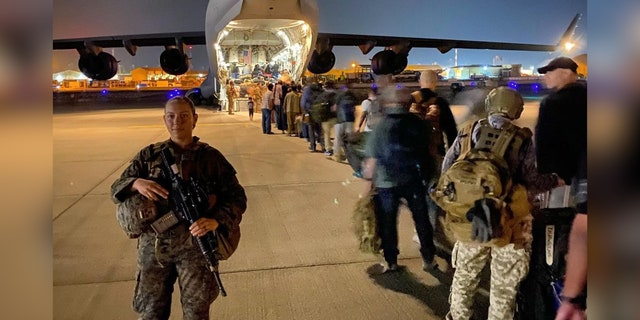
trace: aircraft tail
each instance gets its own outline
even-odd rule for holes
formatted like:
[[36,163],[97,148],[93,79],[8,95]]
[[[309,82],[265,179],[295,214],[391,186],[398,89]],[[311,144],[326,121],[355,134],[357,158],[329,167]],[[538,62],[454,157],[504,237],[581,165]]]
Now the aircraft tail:
[[570,23],[568,27],[564,33],[563,34],[556,46],[557,46],[558,49],[564,48],[565,44],[573,42],[573,38],[576,26],[581,16],[581,14],[579,13],[575,15],[575,16]]

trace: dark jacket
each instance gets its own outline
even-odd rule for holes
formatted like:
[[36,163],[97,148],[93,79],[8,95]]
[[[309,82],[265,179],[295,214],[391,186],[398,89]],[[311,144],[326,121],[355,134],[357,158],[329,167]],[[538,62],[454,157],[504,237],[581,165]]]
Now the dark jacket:
[[337,123],[350,122],[355,122],[355,111],[356,99],[352,92],[347,91],[338,95],[336,105],[337,103]]
[[[586,86],[576,83],[572,83],[544,98],[540,105],[538,120],[535,130],[536,156],[539,173],[556,173],[569,184],[573,178],[586,179],[586,163],[581,165],[582,157],[586,156],[587,144],[587,91]],[[580,166],[584,167],[579,170]]]
[[[373,182],[374,186],[381,188],[389,188],[411,184],[417,182],[427,182],[432,178],[435,171],[435,162],[429,151],[429,147],[431,130],[430,123],[409,112],[405,107],[398,106],[396,107],[385,107],[385,116],[378,125],[366,143],[366,157],[377,159]],[[415,164],[420,165],[420,172],[415,172],[411,167],[415,168]],[[390,163],[403,164],[394,166]],[[408,152],[399,152],[406,149]]]
[[[436,97],[435,105],[438,105],[440,112],[439,124],[443,137],[445,137],[450,148],[457,136],[458,132],[456,123],[448,101],[442,97],[438,96],[435,92],[428,88],[421,88],[420,91],[423,97]],[[440,155],[444,155],[446,151],[444,141],[438,145],[437,149]]]

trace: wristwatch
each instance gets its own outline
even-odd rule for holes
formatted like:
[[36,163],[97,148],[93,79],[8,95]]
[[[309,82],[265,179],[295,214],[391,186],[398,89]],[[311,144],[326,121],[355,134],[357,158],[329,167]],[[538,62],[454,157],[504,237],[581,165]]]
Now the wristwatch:
[[562,302],[567,302],[576,306],[583,310],[587,309],[586,308],[586,295],[582,294],[579,295],[575,297],[569,297],[562,295],[560,297]]

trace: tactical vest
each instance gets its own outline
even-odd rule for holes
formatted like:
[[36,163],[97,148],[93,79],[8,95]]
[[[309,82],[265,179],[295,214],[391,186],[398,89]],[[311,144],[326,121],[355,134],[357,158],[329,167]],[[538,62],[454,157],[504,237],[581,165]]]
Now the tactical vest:
[[[443,172],[434,191],[431,195],[435,202],[446,211],[445,225],[458,241],[472,242],[471,237],[472,227],[466,216],[468,211],[472,208],[476,200],[487,198],[493,199],[500,204],[502,233],[499,238],[495,238],[487,245],[502,246],[514,241],[520,235],[514,234],[520,227],[521,222],[529,217],[532,207],[528,200],[526,187],[512,180],[520,163],[509,167],[507,159],[519,159],[520,150],[524,142],[531,137],[531,132],[527,129],[520,128],[512,124],[507,124],[501,129],[494,128],[484,119],[463,126],[458,135],[461,147],[459,156],[449,169]],[[472,135],[476,126],[480,126],[477,141],[474,146],[472,140]]]

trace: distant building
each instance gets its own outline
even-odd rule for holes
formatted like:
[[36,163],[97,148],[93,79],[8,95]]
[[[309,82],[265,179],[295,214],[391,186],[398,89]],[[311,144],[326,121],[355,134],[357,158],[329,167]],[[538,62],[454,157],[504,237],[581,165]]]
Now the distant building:
[[83,80],[88,79],[83,73],[78,71],[72,70],[65,70],[57,73],[53,73],[53,80],[55,80],[59,82],[63,82],[65,80]]
[[446,78],[465,79],[472,79],[512,77],[517,77],[521,76],[521,70],[522,66],[519,64],[512,64],[510,65],[471,65],[451,67],[442,73]]

